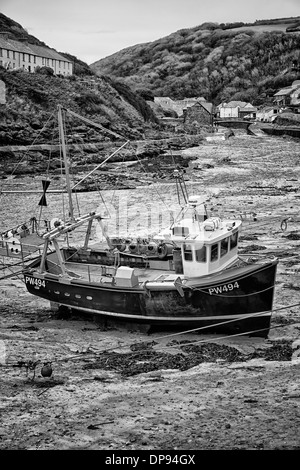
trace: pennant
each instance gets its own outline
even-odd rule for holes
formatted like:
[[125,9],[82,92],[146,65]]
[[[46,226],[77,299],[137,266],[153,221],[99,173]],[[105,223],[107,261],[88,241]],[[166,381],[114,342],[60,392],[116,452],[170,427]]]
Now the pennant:
[[46,192],[50,184],[50,180],[42,180],[43,192],[43,194],[38,204],[38,205],[43,206],[47,206],[46,196]]

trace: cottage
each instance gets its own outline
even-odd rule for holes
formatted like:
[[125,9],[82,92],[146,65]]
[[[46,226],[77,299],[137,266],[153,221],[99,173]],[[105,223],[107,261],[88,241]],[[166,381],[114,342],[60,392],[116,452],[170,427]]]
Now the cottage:
[[257,121],[266,122],[274,122],[278,115],[281,111],[281,109],[280,107],[272,106],[268,107],[265,107],[257,111],[256,118]]
[[179,116],[177,117],[182,117],[184,113],[184,112],[187,108],[195,105],[195,103],[200,102],[205,102],[205,98],[201,97],[197,97],[185,98],[182,100],[174,100],[168,97],[155,97],[154,102],[159,105],[165,110],[171,110],[175,112]]
[[291,85],[280,90],[276,93],[274,95],[274,102],[278,106],[286,107],[289,106],[294,106],[299,108],[300,106],[300,80],[295,80]]
[[256,108],[250,103],[239,101],[232,101],[228,103],[221,103],[217,108],[217,113],[219,118],[224,119],[242,119],[246,117],[252,118],[256,117],[257,108]]
[[212,125],[213,119],[213,107],[212,103],[204,102],[199,101],[185,109],[184,114],[184,126],[189,128],[190,130],[194,127],[198,127],[200,125]]
[[10,39],[5,39],[0,36],[0,65],[9,70],[20,69],[33,73],[38,66],[41,67],[46,66],[52,68],[55,75],[72,75],[73,71],[73,63],[65,57],[59,54],[53,49],[32,44],[24,43]]

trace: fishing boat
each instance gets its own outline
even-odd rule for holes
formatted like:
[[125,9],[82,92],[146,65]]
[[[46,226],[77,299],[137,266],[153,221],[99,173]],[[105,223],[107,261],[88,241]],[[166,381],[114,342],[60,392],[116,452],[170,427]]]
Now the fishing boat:
[[[242,220],[212,217],[208,213],[202,195],[189,196],[185,193],[184,205],[170,225],[147,239],[137,236],[133,238],[112,237],[107,231],[103,214],[99,211],[90,212],[78,217],[74,215],[64,132],[63,109],[59,107],[58,114],[69,202],[70,219],[65,222],[61,221],[43,235],[43,254],[26,267],[23,272],[27,289],[31,294],[48,300],[57,307],[97,316],[107,324],[143,325],[149,331],[156,329],[177,329],[186,330],[197,329],[201,332],[217,332],[229,334],[245,334],[267,338],[269,331],[273,304],[277,259],[239,255],[239,237],[242,227]],[[79,246],[61,245],[58,240],[84,225],[86,229],[83,243]],[[101,229],[106,246],[89,243],[93,224]],[[180,171],[175,169],[177,182],[183,189],[184,181]]]

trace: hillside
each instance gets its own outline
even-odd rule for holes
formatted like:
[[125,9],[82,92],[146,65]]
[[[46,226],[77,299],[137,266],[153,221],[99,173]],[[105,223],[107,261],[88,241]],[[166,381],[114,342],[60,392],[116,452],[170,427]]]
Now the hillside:
[[237,23],[229,24],[207,23],[193,28],[180,30],[170,35],[150,43],[139,44],[122,50],[89,66],[96,74],[123,78],[126,83],[139,92],[159,96],[169,96],[175,99],[182,99],[186,97],[202,96],[216,104],[233,100],[249,101],[258,106],[267,102],[278,89],[289,84],[300,76],[300,36],[299,31],[300,17],[293,18],[258,21],[252,24]]
[[[34,139],[38,137],[44,125],[52,114],[56,112],[58,104],[92,120],[107,129],[119,134],[125,138],[140,138],[144,131],[144,126],[148,120],[155,122],[155,116],[146,102],[127,87],[104,77],[60,77],[39,73],[32,74],[20,70],[14,71],[8,71],[0,66],[0,79],[5,83],[6,91],[6,105],[0,107],[0,145],[27,145],[32,143]],[[49,141],[50,134],[44,134],[45,143]],[[105,130],[100,137],[100,139],[105,139]],[[85,138],[92,136],[88,133]]]

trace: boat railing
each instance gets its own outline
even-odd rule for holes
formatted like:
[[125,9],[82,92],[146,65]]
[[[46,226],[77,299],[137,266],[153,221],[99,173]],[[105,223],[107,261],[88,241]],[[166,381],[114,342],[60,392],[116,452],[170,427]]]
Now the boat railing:
[[[66,261],[65,264],[66,270],[68,275],[72,277],[78,278],[82,278],[86,279],[90,282],[99,282],[99,279],[103,276],[111,279],[115,276],[118,265],[117,264],[113,265],[106,265],[90,263],[74,262],[70,262]],[[59,265],[52,261],[50,262],[57,265],[56,266],[60,268]]]
[[10,242],[2,240],[0,240],[0,255],[8,257],[25,259],[27,258],[34,253],[36,255],[41,255],[41,254],[43,250],[36,245],[30,244],[23,244],[21,243],[13,244]]

